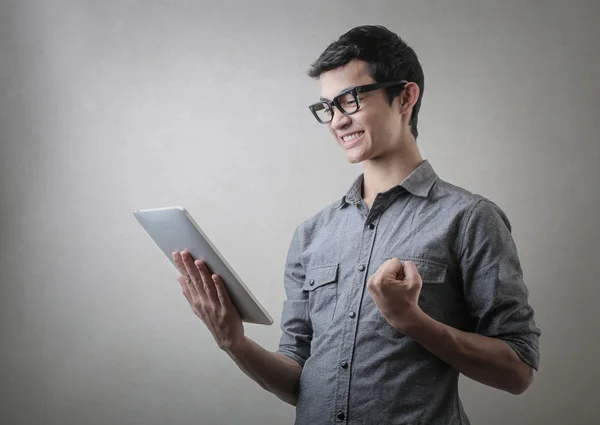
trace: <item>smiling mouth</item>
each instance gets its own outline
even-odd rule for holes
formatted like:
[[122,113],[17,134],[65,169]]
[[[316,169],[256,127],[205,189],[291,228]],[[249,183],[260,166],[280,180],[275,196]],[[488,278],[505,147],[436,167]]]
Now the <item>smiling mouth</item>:
[[344,136],[342,139],[344,143],[352,142],[353,141],[361,137],[364,133],[364,131],[358,131],[360,132],[356,132],[349,135]]

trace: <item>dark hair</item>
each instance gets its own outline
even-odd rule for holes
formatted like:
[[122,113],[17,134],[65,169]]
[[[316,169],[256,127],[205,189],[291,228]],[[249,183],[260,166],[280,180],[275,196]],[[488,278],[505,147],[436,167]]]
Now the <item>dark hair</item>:
[[[318,78],[322,73],[345,65],[353,59],[361,60],[367,63],[369,72],[376,82],[383,82],[405,80],[416,83],[420,89],[419,97],[413,108],[410,121],[411,131],[414,137],[418,137],[417,124],[419,111],[424,90],[424,75],[416,53],[400,37],[383,26],[360,26],[352,29],[343,35],[336,41],[329,45],[311,66],[308,75],[313,78]],[[401,93],[402,86],[395,86],[386,89],[388,100],[391,106],[393,99]]]

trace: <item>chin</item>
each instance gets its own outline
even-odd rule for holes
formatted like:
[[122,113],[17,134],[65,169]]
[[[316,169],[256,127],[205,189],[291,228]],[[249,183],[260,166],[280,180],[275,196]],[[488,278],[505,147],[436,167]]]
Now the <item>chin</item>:
[[348,156],[347,159],[350,164],[357,164],[362,162],[366,159],[360,156]]
[[354,164],[360,163],[368,159],[370,159],[368,153],[369,152],[362,151],[362,150],[358,152],[350,150],[346,152],[347,156],[347,159],[349,163]]

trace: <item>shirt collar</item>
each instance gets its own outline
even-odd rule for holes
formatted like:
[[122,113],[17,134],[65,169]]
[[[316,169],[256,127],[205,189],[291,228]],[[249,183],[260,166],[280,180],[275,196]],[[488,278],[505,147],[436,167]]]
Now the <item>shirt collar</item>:
[[[390,191],[395,189],[399,186],[414,195],[421,197],[427,197],[435,181],[439,178],[428,161],[424,160],[417,168],[398,185],[390,189]],[[362,198],[362,189],[364,181],[364,174],[360,174],[340,202],[339,207],[346,205],[359,203]]]

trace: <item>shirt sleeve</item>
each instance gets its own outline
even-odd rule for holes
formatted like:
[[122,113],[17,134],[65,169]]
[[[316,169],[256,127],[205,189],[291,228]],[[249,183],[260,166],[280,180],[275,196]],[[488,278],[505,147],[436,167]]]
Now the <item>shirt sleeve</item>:
[[284,285],[287,298],[283,304],[281,323],[282,334],[277,352],[288,356],[296,361],[302,366],[310,355],[312,328],[308,312],[308,295],[302,289],[305,278],[305,273],[301,261],[301,232],[299,226],[294,233],[287,257],[284,275]]
[[476,333],[500,339],[506,342],[525,363],[537,370],[539,365],[539,337],[541,333],[534,320],[534,312],[528,301],[529,292],[523,281],[523,274],[514,241],[511,234],[511,226],[507,217],[499,207],[487,199],[478,199],[466,215],[458,250],[460,257],[460,269],[466,303],[470,316],[474,321]]

